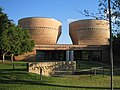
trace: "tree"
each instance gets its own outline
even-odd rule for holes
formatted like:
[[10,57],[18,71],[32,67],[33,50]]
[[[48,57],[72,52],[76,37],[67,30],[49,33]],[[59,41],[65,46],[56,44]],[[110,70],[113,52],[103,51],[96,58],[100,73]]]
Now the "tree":
[[[111,14],[112,18],[112,31],[113,35],[117,35],[115,34],[120,33],[120,0],[111,0],[111,8],[112,16]],[[98,12],[96,13],[92,13],[88,11],[90,10],[85,9],[83,12],[79,10],[76,10],[83,15],[88,16],[86,17],[91,17],[101,20],[101,19],[106,20],[108,20],[108,15],[109,15],[108,11],[108,7],[107,0],[99,0],[99,5]]]
[[4,58],[7,53],[10,53],[11,55],[11,59],[13,62],[13,56],[15,55],[19,55],[25,52],[29,52],[33,50],[34,46],[34,42],[31,38],[29,33],[28,30],[24,30],[18,26],[17,26],[10,21],[12,20],[9,20],[7,14],[3,13],[1,7],[0,10],[0,50],[3,56],[3,63],[4,61],[5,58]]
[[[113,28],[112,27],[113,35],[117,35],[115,34],[120,33],[120,0],[111,0],[111,8],[112,16],[111,14],[112,20],[112,26]],[[99,10],[98,8],[99,12],[100,13],[101,13],[103,17],[104,14],[104,19],[108,19],[109,13],[108,14],[108,9],[107,0],[99,0]]]
[[113,37],[113,50],[114,58],[114,62],[120,62],[119,57],[120,59],[120,52],[119,54],[120,48],[120,34],[117,34],[117,37]]
[[[5,54],[10,50],[8,49],[10,49],[9,44],[7,33],[8,30],[7,30],[11,23],[9,19],[8,18],[7,14],[6,14],[2,12],[2,8],[0,8],[0,33],[1,31],[0,36],[0,50],[3,56],[3,61],[4,59]],[[6,53],[4,52],[5,50],[6,52]],[[4,47],[5,47],[6,47],[5,49]],[[3,51],[3,47],[4,49]]]

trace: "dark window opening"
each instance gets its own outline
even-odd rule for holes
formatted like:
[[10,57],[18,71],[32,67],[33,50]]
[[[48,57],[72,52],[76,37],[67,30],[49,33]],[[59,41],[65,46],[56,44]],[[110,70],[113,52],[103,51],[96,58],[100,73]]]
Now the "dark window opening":
[[65,61],[66,59],[66,51],[62,50],[37,50],[36,53],[37,53],[36,56],[36,61]]
[[74,53],[74,59],[77,60],[84,60],[97,61],[102,61],[102,51],[98,50],[75,50]]

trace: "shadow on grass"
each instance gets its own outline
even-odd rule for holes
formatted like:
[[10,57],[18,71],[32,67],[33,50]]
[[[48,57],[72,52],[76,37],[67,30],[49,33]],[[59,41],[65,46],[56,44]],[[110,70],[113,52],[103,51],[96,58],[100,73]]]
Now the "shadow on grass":
[[[100,90],[104,89],[102,90],[107,89],[111,89],[107,87],[93,87],[87,86],[89,87],[79,86],[75,86],[63,85],[59,85],[47,83],[46,81],[34,81],[20,80],[0,80],[0,83],[3,84],[18,84],[31,85],[36,85],[47,86],[52,87],[50,86],[55,87],[59,87],[68,88],[72,88],[77,89],[77,88],[81,89],[79,88],[84,89],[98,89],[96,90],[100,89]],[[120,90],[120,88],[113,88],[119,90]]]
[[2,72],[9,71],[7,72],[12,71],[27,71],[27,69],[25,68],[21,68],[23,69],[0,69],[0,72]]

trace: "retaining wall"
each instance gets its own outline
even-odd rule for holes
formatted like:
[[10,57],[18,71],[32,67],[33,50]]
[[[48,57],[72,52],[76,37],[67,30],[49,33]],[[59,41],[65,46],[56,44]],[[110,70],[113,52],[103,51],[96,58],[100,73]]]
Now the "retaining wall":
[[[28,63],[28,72],[39,74],[41,73],[39,72],[42,72],[42,75],[47,76],[55,75],[66,74],[72,74],[74,70],[75,72],[76,68],[76,61],[60,61],[58,62],[42,62]],[[42,71],[39,70],[41,69]]]

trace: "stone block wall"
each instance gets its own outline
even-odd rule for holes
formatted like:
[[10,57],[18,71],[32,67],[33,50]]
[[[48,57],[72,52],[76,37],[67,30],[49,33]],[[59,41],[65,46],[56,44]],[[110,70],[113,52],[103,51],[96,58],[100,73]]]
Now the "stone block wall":
[[40,69],[42,69],[42,75],[47,76],[58,75],[62,73],[63,74],[68,74],[70,72],[71,73],[76,70],[76,61],[60,61],[58,62],[39,62],[29,63],[28,66],[28,72],[39,74],[40,74]]

